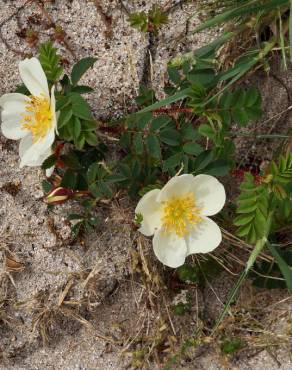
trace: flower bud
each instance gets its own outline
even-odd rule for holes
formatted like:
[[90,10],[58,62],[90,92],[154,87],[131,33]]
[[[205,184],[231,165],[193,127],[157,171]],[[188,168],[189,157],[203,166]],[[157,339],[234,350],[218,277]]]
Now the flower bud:
[[74,193],[73,190],[66,188],[60,187],[58,187],[54,189],[44,197],[44,202],[51,205],[54,205],[63,203],[72,197]]

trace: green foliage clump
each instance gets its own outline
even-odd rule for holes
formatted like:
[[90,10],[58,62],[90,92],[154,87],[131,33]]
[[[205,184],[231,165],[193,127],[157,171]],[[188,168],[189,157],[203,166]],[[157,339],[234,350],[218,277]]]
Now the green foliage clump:
[[241,192],[240,196],[238,198],[238,205],[237,212],[239,215],[235,218],[234,223],[238,228],[237,235],[241,237],[245,237],[247,241],[253,244],[265,235],[267,218],[269,209],[269,195],[267,187],[264,185],[259,185],[254,182],[254,177],[250,174],[246,174],[245,179],[240,188]]
[[53,84],[58,81],[63,72],[63,68],[60,64],[60,57],[57,53],[57,49],[53,46],[52,42],[47,42],[42,44],[41,43],[39,50],[39,60],[43,68],[47,78],[50,84]]
[[150,32],[157,33],[159,28],[163,25],[167,23],[168,19],[167,14],[161,8],[157,6],[153,6],[147,13],[143,11],[144,12],[140,12],[132,13],[129,17],[129,21],[131,26],[141,31],[142,32]]
[[223,342],[221,344],[221,351],[225,354],[232,354],[236,352],[240,349],[242,348],[243,344],[240,338],[234,337],[232,338],[224,338]]

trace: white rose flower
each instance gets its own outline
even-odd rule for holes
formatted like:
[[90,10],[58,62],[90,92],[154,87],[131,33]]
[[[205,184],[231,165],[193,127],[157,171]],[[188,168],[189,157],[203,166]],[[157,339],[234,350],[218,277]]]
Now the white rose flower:
[[24,59],[19,64],[19,70],[22,81],[30,92],[31,97],[18,93],[5,94],[0,99],[0,106],[3,110],[1,115],[2,121],[1,128],[4,136],[10,139],[16,140],[20,139],[19,152],[21,160],[20,167],[27,166],[40,166],[43,162],[51,153],[51,147],[55,139],[56,121],[54,87],[52,87],[50,96],[47,79],[38,58]]
[[212,251],[222,242],[222,236],[221,231],[217,224],[208,217],[216,214],[223,208],[226,198],[224,186],[214,177],[209,175],[203,175],[194,176],[190,174],[186,174],[173,177],[161,190],[157,189],[149,191],[140,200],[134,213],[143,215],[143,219],[139,231],[146,236],[150,236],[154,235],[153,242],[154,253],[161,262],[170,267],[175,268],[183,265],[186,257],[191,254],[198,253],[207,253]]

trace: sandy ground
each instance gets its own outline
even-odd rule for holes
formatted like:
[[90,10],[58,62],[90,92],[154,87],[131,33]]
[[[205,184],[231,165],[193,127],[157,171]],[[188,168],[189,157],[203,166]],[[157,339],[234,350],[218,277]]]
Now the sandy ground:
[[[7,370],[71,369],[86,370],[132,369],[139,366],[139,351],[146,347],[151,355],[144,368],[156,369],[167,353],[172,353],[199,328],[201,314],[213,321],[217,316],[234,279],[225,273],[205,288],[193,288],[190,292],[194,306],[184,317],[172,316],[170,306],[176,293],[169,288],[174,274],[154,261],[150,243],[133,232],[127,222],[133,218],[133,205],[126,199],[98,209],[102,222],[97,231],[76,242],[70,237],[70,229],[65,216],[68,211],[77,208],[76,204],[67,204],[48,211],[42,200],[41,182],[43,178],[42,172],[35,168],[19,169],[17,143],[7,140],[2,136],[0,140],[0,256],[3,266],[0,277],[0,302],[5,299],[5,314],[0,310],[0,369]],[[14,1],[0,0],[0,94],[11,92],[20,81],[16,70],[19,59],[36,52],[20,35],[23,29],[32,27],[38,31],[40,40],[47,40],[54,35],[49,23],[53,21],[65,30],[65,42],[57,42],[63,57],[70,62],[86,56],[96,56],[98,61],[83,81],[93,87],[95,92],[87,97],[98,119],[112,118],[134,109],[134,98],[142,81],[153,87],[161,94],[165,78],[166,63],[172,56],[189,49],[194,49],[210,39],[210,35],[186,35],[186,20],[197,13],[195,2],[180,1],[122,1],[100,1],[102,11],[90,0],[57,0],[48,4],[46,13],[33,1]],[[223,356],[211,344],[202,350],[190,352],[180,364],[174,365],[174,369],[228,369],[287,370],[292,368],[291,349],[287,345],[276,348],[241,353],[235,358]],[[279,72],[279,66],[275,64],[275,77],[267,78],[261,75],[252,80],[261,87],[266,110],[265,121],[288,106],[291,92],[291,80]],[[169,6],[169,23],[153,38],[132,29],[127,22],[127,11],[148,9],[154,3]],[[275,335],[285,336],[291,319],[291,306],[287,300],[277,305],[277,321],[269,317],[268,302],[277,302],[288,298],[285,292],[266,292],[265,302],[264,327]],[[270,120],[269,127],[273,130],[285,128],[292,118],[281,114],[280,119]],[[257,148],[238,142],[239,152],[248,155]],[[249,298],[258,296],[261,292],[247,288]],[[15,263],[7,270],[7,257]],[[197,24],[199,20],[196,15],[189,26]],[[153,342],[162,344],[151,349]],[[271,151],[267,145],[267,160]]]

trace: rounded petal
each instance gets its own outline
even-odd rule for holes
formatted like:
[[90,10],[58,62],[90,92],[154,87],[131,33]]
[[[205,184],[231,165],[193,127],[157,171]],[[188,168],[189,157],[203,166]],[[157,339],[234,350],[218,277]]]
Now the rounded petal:
[[139,231],[146,236],[150,236],[154,234],[155,230],[159,229],[161,226],[161,205],[156,200],[157,196],[161,190],[158,189],[154,189],[145,194],[139,201],[135,210],[135,214],[142,214],[143,218]]
[[19,149],[19,153],[21,160],[20,167],[27,166],[37,166],[41,165],[46,158],[51,154],[51,147],[54,141],[55,137],[54,130],[50,130],[44,139],[39,140],[34,143],[30,134],[23,138],[20,142]]
[[2,109],[1,117],[2,121],[1,128],[3,135],[9,139],[17,140],[22,138],[28,134],[28,130],[22,128],[22,124],[21,123],[23,119],[23,115],[25,112],[27,103],[31,100],[27,96],[18,93],[4,94],[0,99],[0,106]]
[[19,70],[22,81],[33,96],[39,96],[43,94],[49,98],[49,91],[47,79],[42,67],[38,59],[34,57],[29,59],[25,59],[19,63]]
[[[47,169],[46,169],[45,173],[47,178],[50,178],[52,175],[55,169],[55,166],[53,166],[51,167]],[[50,154],[46,157],[45,157],[43,161],[50,155],[52,154]]]
[[185,239],[178,236],[174,233],[165,233],[162,229],[155,232],[153,240],[153,246],[154,252],[157,258],[165,265],[174,268],[176,268],[184,264],[185,259],[187,255],[187,247]]
[[217,214],[223,207],[225,203],[226,199],[226,195],[224,187],[215,177],[208,175],[200,174],[202,175],[195,176],[192,182],[192,190],[195,196],[196,206],[201,209],[200,214],[207,216],[211,216]]
[[52,114],[52,125],[58,135],[57,125],[56,110],[56,104],[54,90],[55,92],[55,86],[53,86],[51,90],[51,94],[50,107]]
[[168,200],[169,198],[182,196],[183,195],[191,191],[192,191],[192,183],[194,179],[194,176],[190,174],[184,174],[179,176],[175,176],[169,180],[165,186],[161,189],[160,193],[157,198],[157,201],[160,202]]
[[208,253],[212,251],[217,247],[218,247],[222,240],[222,236],[221,231],[218,225],[212,220],[207,217],[202,217],[202,221],[193,227],[190,232],[185,238],[188,250],[187,254],[202,253]]

